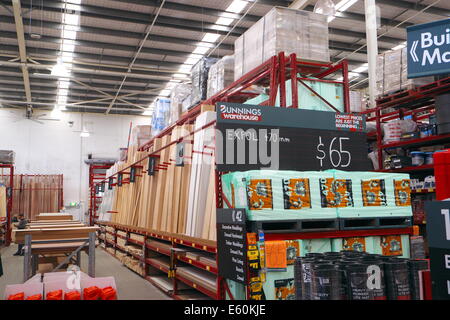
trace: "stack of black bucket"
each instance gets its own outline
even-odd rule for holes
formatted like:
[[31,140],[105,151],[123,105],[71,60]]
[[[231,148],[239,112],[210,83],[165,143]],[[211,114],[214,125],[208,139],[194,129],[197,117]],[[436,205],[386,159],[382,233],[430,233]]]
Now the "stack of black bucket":
[[418,300],[420,295],[419,284],[419,270],[428,270],[428,263],[424,260],[411,260],[353,251],[340,251],[342,252],[310,253],[303,257],[297,258],[294,268],[297,300]]

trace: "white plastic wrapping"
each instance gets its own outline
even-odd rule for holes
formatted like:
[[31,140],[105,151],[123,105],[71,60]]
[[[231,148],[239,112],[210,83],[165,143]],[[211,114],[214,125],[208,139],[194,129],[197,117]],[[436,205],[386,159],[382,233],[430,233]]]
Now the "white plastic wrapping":
[[211,97],[222,90],[230,85],[234,80],[234,56],[225,56],[213,65],[211,67],[209,71],[208,78],[207,94],[207,98]]
[[133,127],[131,134],[130,141],[130,146],[137,146],[139,147],[149,140],[150,140],[151,136],[151,126],[149,125],[140,125]]
[[415,87],[427,84],[434,81],[434,77],[426,77],[411,79],[407,79],[407,49],[404,48],[393,51],[391,51],[378,55],[377,62],[377,71],[376,75],[377,79],[377,91],[378,95],[385,95],[393,93],[397,91],[412,89]]
[[0,150],[0,163],[10,164],[14,164],[15,156],[15,152],[11,150]]
[[190,95],[192,91],[192,85],[188,84],[180,83],[173,87],[171,92],[170,105],[170,114],[169,123],[171,124],[178,120],[183,112],[187,110],[188,106],[185,108],[183,108],[183,101],[187,99]]
[[207,88],[208,74],[211,66],[217,62],[218,58],[204,57],[193,66],[191,70],[192,92],[191,99],[192,104],[195,104],[201,101],[206,99],[207,93]]
[[298,58],[306,60],[322,62],[329,62],[330,58],[329,47],[329,38],[327,16],[311,12],[290,9],[279,7],[275,7],[257,22],[240,37],[235,42],[235,80],[266,61],[283,50],[287,56],[292,53],[296,53]]

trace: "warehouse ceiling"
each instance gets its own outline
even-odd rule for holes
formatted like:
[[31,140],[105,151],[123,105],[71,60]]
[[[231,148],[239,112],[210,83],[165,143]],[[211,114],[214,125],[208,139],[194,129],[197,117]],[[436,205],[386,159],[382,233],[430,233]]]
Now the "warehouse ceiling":
[[[111,114],[134,114],[151,113],[152,101],[159,96],[168,96],[172,86],[178,82],[187,80],[190,68],[203,54],[217,57],[232,54],[234,41],[275,5],[287,7],[293,5],[313,12],[315,0],[261,0],[257,1],[231,0],[14,0],[0,0],[0,103],[5,107],[53,110],[57,113],[62,110]],[[367,76],[365,38],[364,0],[334,0],[338,9],[336,15],[329,19],[331,55],[333,63],[344,58],[349,59],[353,87],[367,86]],[[380,52],[404,46],[407,26],[448,18],[450,14],[450,0],[375,0],[379,10],[379,48]]]

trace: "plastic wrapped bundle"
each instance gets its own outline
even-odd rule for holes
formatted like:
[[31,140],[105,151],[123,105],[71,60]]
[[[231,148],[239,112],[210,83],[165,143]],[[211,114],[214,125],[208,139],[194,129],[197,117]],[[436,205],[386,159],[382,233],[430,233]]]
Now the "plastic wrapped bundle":
[[207,94],[207,98],[211,97],[222,90],[230,85],[234,80],[234,56],[225,56],[213,65],[211,67],[209,71],[208,79]]
[[0,150],[0,163],[9,164],[14,164],[15,156],[15,152],[10,150]]
[[208,75],[210,69],[212,65],[218,61],[218,58],[204,57],[198,61],[193,67],[191,71],[192,93],[191,101],[192,99],[192,105],[206,99],[207,95]]
[[171,91],[170,106],[170,114],[169,123],[171,124],[178,120],[183,112],[187,110],[190,105],[189,101],[189,106],[183,107],[183,101],[191,94],[192,90],[192,85],[188,84],[180,83],[175,86]]
[[157,135],[164,129],[169,125],[170,111],[170,101],[169,99],[161,98],[162,99],[157,99],[155,103],[155,107],[152,119],[152,121],[151,136],[155,136]]
[[377,71],[376,75],[377,79],[377,87],[378,95],[387,95],[402,90],[407,90],[412,89],[418,86],[424,85],[434,81],[434,77],[426,77],[411,79],[407,79],[407,49],[403,48],[378,55],[377,62]]
[[341,296],[341,282],[340,273],[336,267],[332,263],[326,262],[319,262],[314,265],[312,275],[312,300],[340,300]]
[[133,128],[131,134],[130,141],[130,145],[133,146],[137,146],[139,147],[146,142],[151,138],[151,126],[149,125],[138,125]]
[[329,47],[329,38],[327,16],[311,12],[290,9],[279,7],[275,7],[249,29],[239,38],[235,42],[235,80],[263,63],[273,56],[283,51],[288,55],[292,53],[296,53],[298,58],[305,60],[324,62],[329,62],[330,58]]

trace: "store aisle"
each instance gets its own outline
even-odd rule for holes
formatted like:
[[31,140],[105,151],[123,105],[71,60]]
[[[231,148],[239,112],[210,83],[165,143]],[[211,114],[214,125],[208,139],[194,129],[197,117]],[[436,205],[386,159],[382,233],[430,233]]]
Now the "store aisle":
[[[118,292],[120,300],[170,300],[170,298],[150,283],[124,266],[117,260],[101,249],[96,249],[96,277],[111,276],[115,277]],[[12,256],[18,246],[13,245],[8,248],[4,248],[0,249],[3,263],[4,274],[0,279],[0,299],[3,299],[4,289],[6,285],[13,284],[22,283],[23,257]],[[88,255],[82,254],[82,270],[87,272]]]

